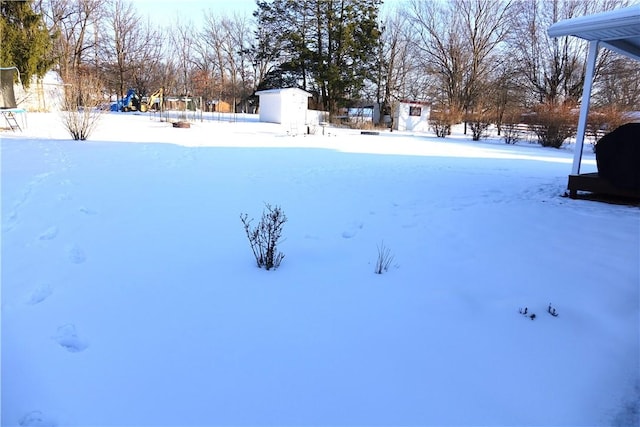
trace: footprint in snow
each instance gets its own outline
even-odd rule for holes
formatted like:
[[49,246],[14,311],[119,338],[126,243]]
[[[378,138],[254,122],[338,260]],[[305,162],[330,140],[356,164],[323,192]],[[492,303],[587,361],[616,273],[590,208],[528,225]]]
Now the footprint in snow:
[[41,233],[38,239],[41,240],[50,240],[54,239],[57,236],[58,232],[58,228],[55,226],[53,226]]
[[80,210],[80,212],[90,216],[97,215],[98,213],[97,211],[86,207],[82,207],[78,210]]
[[40,284],[34,289],[30,295],[27,300],[27,304],[31,305],[35,305],[40,303],[49,297],[53,292],[52,287],[48,284]]
[[359,231],[363,228],[363,223],[361,222],[355,222],[351,224],[351,225],[348,229],[342,232],[342,237],[346,239],[349,239],[355,237]]
[[59,345],[68,351],[73,353],[82,352],[88,348],[88,343],[84,340],[78,337],[76,330],[75,325],[71,324],[60,326],[57,330],[57,334],[54,338]]
[[6,219],[3,224],[2,229],[3,232],[7,232],[13,229],[17,222],[17,214],[14,210],[7,215]]
[[68,257],[71,262],[75,264],[80,264],[85,262],[86,260],[86,256],[84,252],[80,247],[76,245],[73,245],[69,247],[67,251]]
[[19,421],[19,426],[28,427],[54,427],[55,423],[45,417],[41,411],[31,411],[22,417]]

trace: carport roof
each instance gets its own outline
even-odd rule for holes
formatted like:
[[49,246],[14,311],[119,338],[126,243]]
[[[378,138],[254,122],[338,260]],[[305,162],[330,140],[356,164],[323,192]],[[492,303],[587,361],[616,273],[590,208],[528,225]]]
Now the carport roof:
[[629,7],[565,20],[555,23],[547,29],[549,37],[573,36],[590,41],[598,41],[601,46],[640,61],[640,4]]

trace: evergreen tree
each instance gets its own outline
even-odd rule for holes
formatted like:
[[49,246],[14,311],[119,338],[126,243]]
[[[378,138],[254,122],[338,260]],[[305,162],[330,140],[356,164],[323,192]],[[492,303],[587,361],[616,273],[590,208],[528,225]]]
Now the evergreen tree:
[[27,88],[33,76],[42,77],[51,67],[53,63],[50,53],[52,48],[52,39],[45,25],[41,14],[34,12],[32,0],[14,1],[0,0],[0,35],[1,39],[0,48],[0,66],[5,67],[16,66],[20,72],[23,85]]
[[270,38],[258,40],[261,54],[278,52],[278,56],[271,55],[275,64],[265,78],[263,88],[280,83],[290,85],[295,82],[297,86],[313,93],[321,108],[335,113],[339,107],[346,106],[350,100],[358,99],[367,83],[374,80],[380,34],[378,23],[378,14],[381,0],[274,0],[258,2],[258,10],[255,14],[258,22],[258,34],[269,34]]
[[260,83],[259,89],[265,89],[283,87],[299,87],[306,90],[310,90],[309,69],[312,55],[307,45],[311,36],[309,25],[311,19],[310,4],[315,0],[271,0],[271,1],[257,1],[258,10],[253,14],[259,24],[256,33],[257,44],[253,49],[253,56],[257,62],[267,63],[267,70]]

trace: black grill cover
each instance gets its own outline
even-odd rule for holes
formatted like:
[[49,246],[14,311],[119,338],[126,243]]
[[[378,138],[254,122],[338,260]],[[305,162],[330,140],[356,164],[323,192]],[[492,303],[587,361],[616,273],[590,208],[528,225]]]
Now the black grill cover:
[[634,190],[640,190],[640,123],[630,123],[619,127],[601,138],[597,143],[596,148],[596,157],[598,172],[599,176],[605,179],[615,186],[621,189]]

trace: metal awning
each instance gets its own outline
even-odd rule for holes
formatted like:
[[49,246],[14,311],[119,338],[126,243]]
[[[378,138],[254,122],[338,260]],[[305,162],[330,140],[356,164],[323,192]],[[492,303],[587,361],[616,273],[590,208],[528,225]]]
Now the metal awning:
[[595,67],[599,47],[603,47],[636,60],[640,62],[640,4],[620,9],[564,20],[551,25],[547,31],[550,37],[574,36],[589,41],[589,47],[580,113],[577,131],[572,174],[579,174],[584,142],[585,133]]
[[547,28],[549,37],[574,36],[589,41],[598,41],[601,46],[640,61],[640,4],[631,7],[560,21]]

